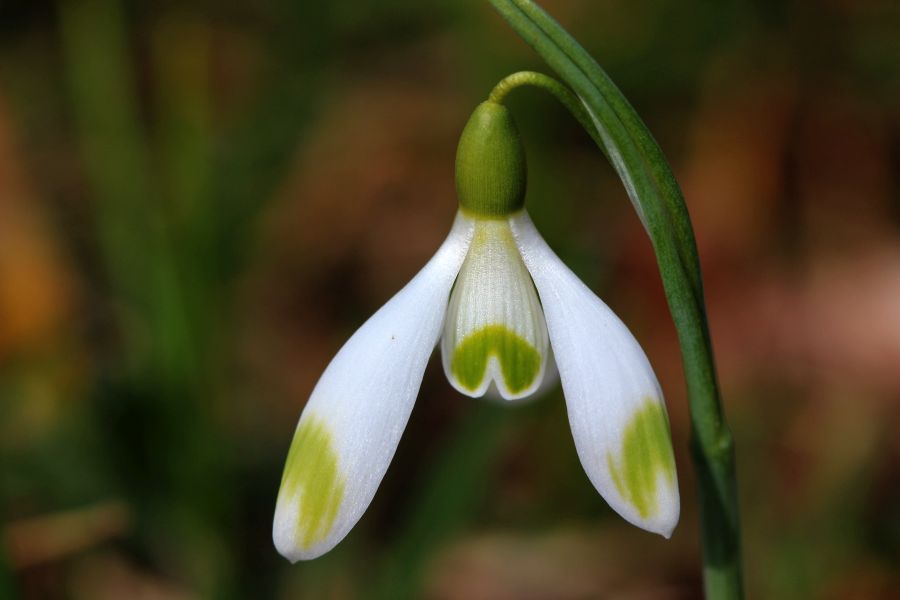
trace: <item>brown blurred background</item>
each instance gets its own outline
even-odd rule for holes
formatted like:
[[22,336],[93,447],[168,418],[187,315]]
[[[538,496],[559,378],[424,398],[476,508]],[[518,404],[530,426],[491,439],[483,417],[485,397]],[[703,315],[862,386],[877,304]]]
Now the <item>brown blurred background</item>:
[[[2,0],[0,11],[0,520],[0,597],[98,599],[284,598],[696,598],[701,590],[696,509],[681,358],[649,243],[609,165],[565,111],[537,92],[519,93],[510,102],[528,148],[529,209],[551,245],[622,317],[645,347],[667,394],[682,491],[682,521],[669,543],[628,525],[609,510],[580,471],[559,389],[531,404],[505,408],[456,395],[432,360],[404,439],[372,506],[346,540],[322,559],[290,567],[269,539],[275,496],[294,424],[318,376],[345,339],[420,268],[442,240],[454,214],[453,163],[456,141],[469,113],[500,77],[520,69],[547,69],[484,2],[241,0],[227,3]],[[737,441],[748,592],[754,598],[895,598],[900,580],[900,5],[891,0],[593,0],[545,1],[545,6],[594,54],[642,114],[675,167],[693,218],[704,269],[708,308],[726,407]]]

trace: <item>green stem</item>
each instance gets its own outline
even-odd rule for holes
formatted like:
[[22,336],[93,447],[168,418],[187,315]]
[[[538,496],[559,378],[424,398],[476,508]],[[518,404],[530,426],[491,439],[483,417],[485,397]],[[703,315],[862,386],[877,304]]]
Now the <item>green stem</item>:
[[[682,352],[692,424],[692,452],[697,472],[704,565],[704,586],[707,598],[726,599],[743,598],[739,520],[733,439],[723,413],[706,317],[701,272],[691,223],[680,189],[660,148],[636,112],[599,65],[570,34],[531,0],[489,0],[493,6],[522,38],[533,47],[573,90],[590,116],[589,122],[573,112],[607,156],[620,178],[651,239]],[[572,99],[563,93],[563,104],[572,109]],[[560,97],[553,86],[540,85]]]
[[553,95],[573,116],[598,145],[605,154],[606,149],[589,112],[579,98],[568,88],[555,79],[544,74],[531,71],[521,71],[505,77],[497,83],[489,95],[490,101],[502,104],[508,95],[513,91],[523,86],[530,86],[539,88]]

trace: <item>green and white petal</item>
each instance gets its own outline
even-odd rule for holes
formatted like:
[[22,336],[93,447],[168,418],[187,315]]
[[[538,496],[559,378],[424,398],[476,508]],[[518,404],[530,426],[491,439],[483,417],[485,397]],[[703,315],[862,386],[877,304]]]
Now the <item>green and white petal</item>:
[[448,237],[435,255],[417,275],[354,334],[333,359],[318,382],[300,418],[288,456],[277,501],[273,526],[273,541],[279,552],[293,562],[317,557],[331,549],[348,533],[370,503],[394,453],[420,387],[426,365],[440,335],[450,291],[471,240],[473,228],[470,221],[458,216]]
[[474,397],[483,396],[493,384],[502,398],[509,400],[527,397],[539,388],[546,369],[549,355],[549,340],[542,310],[534,285],[520,256],[506,219],[474,219],[474,234],[470,248],[451,294],[441,346],[443,366],[449,381],[461,393]]
[[631,523],[669,538],[679,518],[680,503],[668,421],[660,387],[645,354],[627,328],[602,301],[569,270],[548,246],[526,213],[510,218],[515,238],[542,300],[549,333],[567,404],[570,422],[579,458],[589,478],[611,507]]

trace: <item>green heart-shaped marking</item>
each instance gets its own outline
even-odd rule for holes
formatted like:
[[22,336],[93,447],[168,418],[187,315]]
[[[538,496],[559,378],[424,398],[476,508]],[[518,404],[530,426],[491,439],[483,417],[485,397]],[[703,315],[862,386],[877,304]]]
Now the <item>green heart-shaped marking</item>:
[[519,393],[532,386],[540,371],[542,357],[535,347],[521,336],[502,325],[488,325],[471,333],[463,339],[454,351],[451,363],[451,371],[461,385],[471,391],[475,391],[483,382],[490,357],[496,357],[500,365],[502,377],[507,388],[513,394]]

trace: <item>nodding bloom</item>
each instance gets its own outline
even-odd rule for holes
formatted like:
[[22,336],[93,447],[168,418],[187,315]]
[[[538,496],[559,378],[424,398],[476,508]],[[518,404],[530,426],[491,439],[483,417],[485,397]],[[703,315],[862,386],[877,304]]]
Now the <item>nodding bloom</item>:
[[444,371],[451,385],[466,396],[480,397],[489,392],[508,400],[527,398],[554,379],[558,369],[577,452],[587,476],[610,506],[625,519],[642,528],[669,537],[679,518],[679,497],[667,416],[659,384],[642,349],[623,323],[550,249],[524,210],[525,156],[514,122],[504,105],[488,101],[478,106],[462,134],[457,155],[457,185],[460,207],[448,236],[426,266],[350,338],[327,367],[303,410],[289,451],[276,505],[273,533],[276,549],[292,562],[321,556],[345,537],[369,505],[387,469],[412,410],[429,357],[439,342]]

